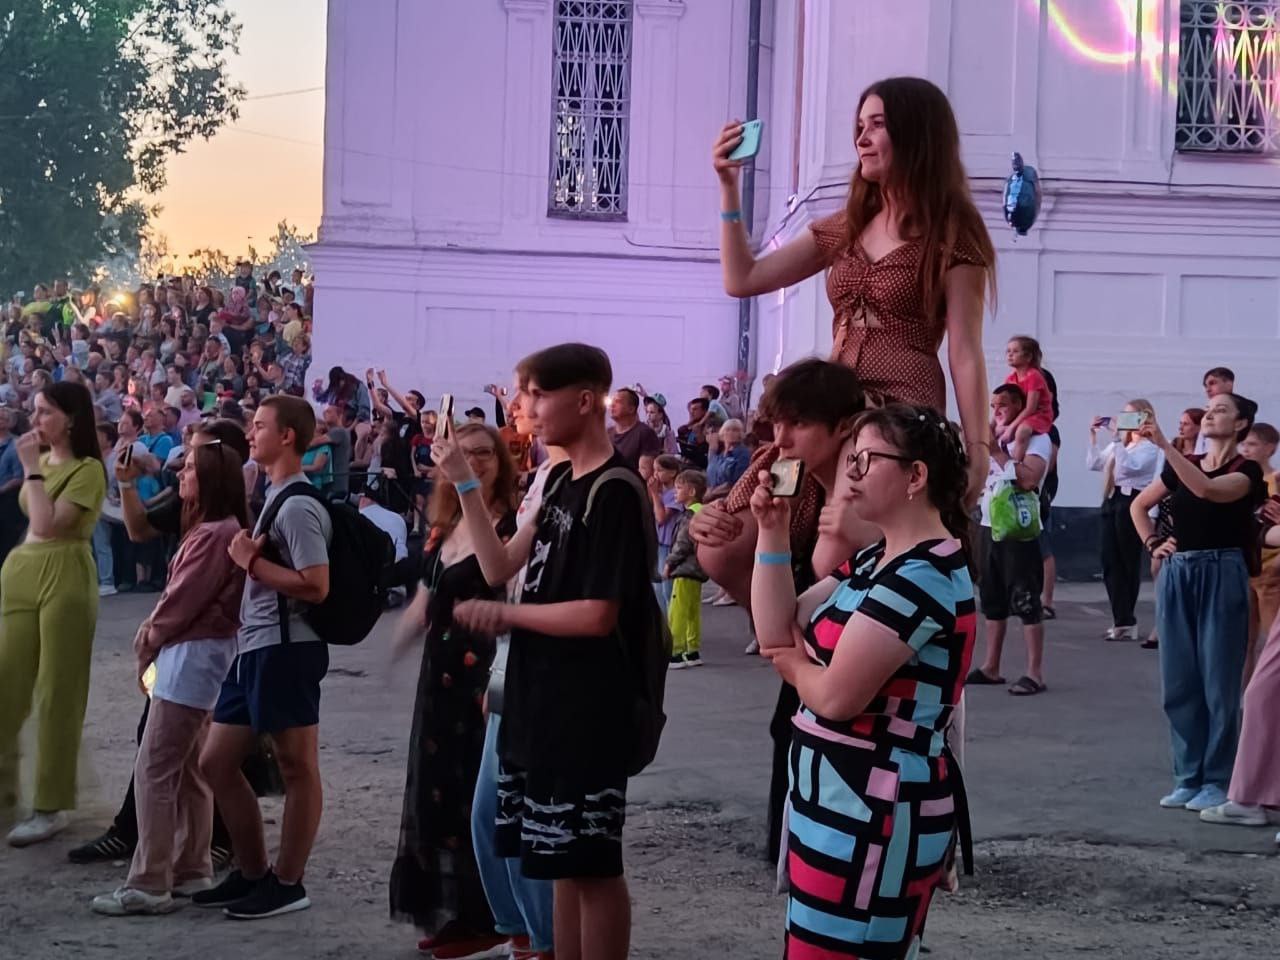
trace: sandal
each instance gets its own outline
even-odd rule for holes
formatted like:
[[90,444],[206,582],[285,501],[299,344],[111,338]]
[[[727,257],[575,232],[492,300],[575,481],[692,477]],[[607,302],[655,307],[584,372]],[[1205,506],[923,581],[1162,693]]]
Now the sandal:
[[1045,605],[1046,606],[1042,606],[1042,620],[1056,620],[1057,616],[1054,607]]
[[991,677],[983,672],[980,668],[975,667],[970,671],[965,680],[966,685],[1004,685],[1007,681],[1002,677]]
[[1142,641],[1140,645],[1141,649],[1151,650],[1158,649],[1159,643],[1157,638],[1150,638],[1150,637]]
[[1048,689],[1046,685],[1038,682],[1028,676],[1022,676],[1009,688],[1009,694],[1017,696],[1030,696],[1039,694],[1044,692]]

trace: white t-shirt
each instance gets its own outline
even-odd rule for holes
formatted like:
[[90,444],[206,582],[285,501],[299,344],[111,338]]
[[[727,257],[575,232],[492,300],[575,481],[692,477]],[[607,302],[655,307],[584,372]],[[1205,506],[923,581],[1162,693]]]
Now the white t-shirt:
[[211,710],[216,705],[221,687],[229,672],[236,655],[236,642],[234,638],[192,639],[167,645],[161,648],[156,658],[156,677],[151,696],[196,709]]
[[399,561],[404,559],[408,556],[407,545],[407,532],[406,523],[403,517],[378,504],[374,503],[360,508],[360,513],[391,538],[394,545],[394,560]]
[[[548,475],[553,465],[548,459],[540,465],[531,478],[527,492],[517,511],[516,522],[518,531],[535,522],[538,516]],[[488,689],[489,707],[495,713],[500,713],[502,692],[505,681],[505,669],[509,653],[510,633],[498,637],[491,671]],[[527,567],[525,563],[508,584],[508,601],[517,604],[523,592]]]
[[[1007,461],[1002,467],[993,457],[990,461],[989,472],[980,503],[981,511],[981,525],[989,528],[991,524],[990,517],[990,501],[1001,481],[1016,479],[1016,466],[1012,460]],[[1051,440],[1047,434],[1035,433],[1030,438],[1024,460],[1031,457],[1038,457],[1043,460],[1046,468],[1037,486],[1037,493],[1042,489],[1053,451]]]

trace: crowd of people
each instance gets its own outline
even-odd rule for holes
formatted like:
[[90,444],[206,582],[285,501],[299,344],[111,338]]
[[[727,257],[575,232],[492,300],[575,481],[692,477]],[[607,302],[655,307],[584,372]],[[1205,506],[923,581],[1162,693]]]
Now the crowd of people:
[[[834,311],[832,351],[765,376],[756,410],[733,375],[704,386],[673,425],[667,398],[636,383],[615,388],[613,361],[596,346],[560,343],[518,361],[510,389],[493,385],[495,424],[478,408],[441,419],[422,393],[337,367],[307,388],[310,284],[241,274],[225,296],[177,278],[114,307],[56,284],[10,310],[0,474],[8,552],[0,577],[0,814],[17,805],[17,734],[34,701],[38,723],[33,810],[8,833],[14,847],[46,841],[69,826],[98,598],[129,588],[160,591],[133,644],[145,705],[130,792],[108,832],[70,852],[77,863],[131,858],[125,883],[93,900],[92,910],[113,916],[169,913],[186,900],[250,921],[308,908],[303,878],[322,821],[318,723],[330,641],[314,613],[351,589],[330,579],[351,558],[353,510],[387,541],[378,598],[398,605],[394,655],[420,657],[398,847],[390,872],[390,914],[423,930],[420,951],[441,960],[494,957],[619,960],[629,954],[631,905],[622,864],[627,785],[657,753],[668,672],[700,666],[702,602],[738,603],[749,613],[750,645],[777,673],[768,847],[787,893],[787,957],[915,957],[935,892],[953,889],[972,859],[963,771],[965,686],[998,685],[1007,621],[1022,622],[1027,669],[1008,689],[1023,698],[1045,694],[1044,620],[1054,618],[1051,501],[1056,487],[1058,388],[1033,337],[1011,339],[1005,379],[988,391],[981,325],[996,254],[968,190],[947,98],[926,80],[897,78],[871,85],[859,100],[855,139],[859,157],[846,208],[759,258],[742,227],[736,121],[715,142],[726,291],[762,295],[824,271]],[[1215,823],[1262,824],[1280,812],[1279,683],[1280,503],[1270,462],[1278,438],[1222,367],[1205,374],[1206,407],[1187,410],[1172,441],[1144,399],[1093,420],[1087,459],[1104,474],[1102,566],[1113,618],[1106,640],[1137,640],[1136,603],[1143,549],[1158,567],[1155,632],[1173,755],[1173,791],[1159,801]],[[276,788],[286,796],[279,851],[268,853],[257,796]],[[949,421],[939,349],[945,334],[959,424]],[[981,614],[987,646],[975,664]]]

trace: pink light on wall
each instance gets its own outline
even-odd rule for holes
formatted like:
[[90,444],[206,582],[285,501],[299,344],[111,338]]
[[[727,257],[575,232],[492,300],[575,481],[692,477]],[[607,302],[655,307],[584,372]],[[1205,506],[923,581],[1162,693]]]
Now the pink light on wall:
[[[1056,0],[1047,0],[1044,7],[1051,33],[1064,46],[1082,60],[1110,67],[1123,68],[1134,63],[1136,56],[1153,84],[1158,89],[1164,81],[1169,93],[1176,93],[1176,61],[1178,54],[1176,40],[1164,41],[1163,4],[1157,0],[1114,0],[1107,4],[1097,4],[1109,13],[1109,24],[1099,25],[1098,21],[1064,9],[1065,4]],[[1038,16],[1042,7],[1041,0],[1026,0],[1027,7]],[[1164,73],[1164,59],[1169,56],[1168,74]]]

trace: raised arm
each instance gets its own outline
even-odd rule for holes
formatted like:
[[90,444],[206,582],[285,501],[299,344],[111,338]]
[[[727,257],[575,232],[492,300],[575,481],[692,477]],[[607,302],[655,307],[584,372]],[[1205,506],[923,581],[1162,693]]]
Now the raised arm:
[[463,522],[471,539],[475,554],[487,583],[495,588],[507,582],[528,562],[537,524],[528,523],[505,545],[494,528],[488,505],[484,503],[482,487],[454,441],[453,426],[448,424],[446,434],[433,442],[431,456],[437,467],[437,482],[447,482],[467,488],[459,497],[463,513]]
[[1253,484],[1245,473],[1234,472],[1218,477],[1210,477],[1196,464],[1191,463],[1165,436],[1154,419],[1149,419],[1142,425],[1140,435],[1151,440],[1165,455],[1166,461],[1189,492],[1198,498],[1217,503],[1232,503],[1247,497]]
[[783,247],[757,259],[752,250],[749,237],[742,216],[739,177],[742,162],[729,160],[728,156],[742,140],[742,124],[733,120],[723,128],[713,148],[713,165],[721,183],[721,214],[738,214],[737,219],[722,217],[720,233],[720,251],[725,291],[731,296],[745,298],[781,289],[799,282],[821,271],[826,263],[811,231],[806,230]]

